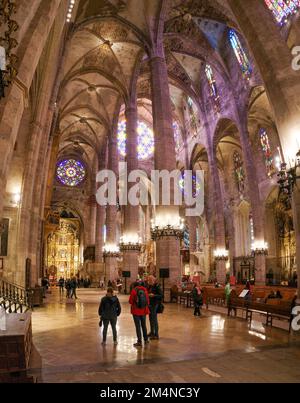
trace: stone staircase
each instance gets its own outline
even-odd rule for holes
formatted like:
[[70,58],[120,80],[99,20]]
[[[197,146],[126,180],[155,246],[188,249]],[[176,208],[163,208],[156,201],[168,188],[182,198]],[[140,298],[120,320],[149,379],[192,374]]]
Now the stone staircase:
[[11,283],[4,280],[0,278],[0,305],[5,309],[7,313],[24,313],[27,311],[32,309],[32,292],[27,290],[24,288]]

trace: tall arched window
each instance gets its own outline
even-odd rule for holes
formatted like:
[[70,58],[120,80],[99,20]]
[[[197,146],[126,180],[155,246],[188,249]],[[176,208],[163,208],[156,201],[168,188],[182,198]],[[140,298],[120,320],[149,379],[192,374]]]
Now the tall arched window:
[[210,90],[210,95],[213,100],[216,107],[219,107],[219,97],[215,79],[214,76],[213,71],[210,65],[208,64],[206,64],[205,71],[206,75]]
[[288,20],[289,17],[295,13],[296,13],[300,6],[300,1],[298,0],[265,0],[265,2],[267,6],[272,13],[275,19],[280,25],[284,25]]
[[[137,130],[138,137],[137,152],[139,160],[144,160],[152,156],[154,152],[154,135],[152,130],[148,126],[145,122],[138,121],[138,125]],[[118,150],[120,154],[124,157],[126,156],[126,120],[121,120],[118,124]]]
[[262,128],[259,131],[260,141],[264,157],[264,158],[266,169],[268,176],[270,176],[274,173],[274,169],[273,158],[270,146],[268,135],[266,129]]
[[233,155],[234,169],[235,176],[238,190],[241,196],[244,194],[245,186],[245,175],[242,158],[241,157],[240,155],[236,150]]
[[192,133],[193,137],[197,135],[197,118],[194,109],[194,104],[193,100],[189,97],[188,96],[187,100],[189,116],[190,126]]
[[237,34],[234,29],[229,29],[228,33],[230,42],[243,74],[248,75],[252,74],[252,68],[250,62],[246,53],[243,47]]

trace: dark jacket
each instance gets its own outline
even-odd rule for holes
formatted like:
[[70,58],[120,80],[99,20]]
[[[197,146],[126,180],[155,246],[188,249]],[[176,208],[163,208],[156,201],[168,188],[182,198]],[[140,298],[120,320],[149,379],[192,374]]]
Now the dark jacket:
[[102,319],[113,319],[119,316],[121,312],[121,306],[117,296],[106,296],[101,299],[100,305],[98,311],[99,317],[100,315]]
[[203,300],[202,291],[199,295],[198,292],[197,288],[193,288],[192,293],[192,297],[194,301],[194,303],[197,303],[199,305],[203,305]]
[[[158,305],[162,300],[163,298],[163,293],[159,284],[154,284],[153,286],[149,285],[148,288],[149,299],[150,301],[149,305],[152,306]],[[154,294],[154,296],[150,298],[150,294]]]

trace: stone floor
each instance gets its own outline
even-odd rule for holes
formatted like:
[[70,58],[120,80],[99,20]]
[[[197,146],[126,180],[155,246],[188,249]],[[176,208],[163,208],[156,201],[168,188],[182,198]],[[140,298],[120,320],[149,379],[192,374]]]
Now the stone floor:
[[[33,315],[33,333],[34,351],[30,372],[36,377],[38,382],[95,382],[100,383],[125,382],[300,382],[300,332],[290,334],[285,330],[278,328],[270,328],[263,325],[259,316],[254,319],[250,328],[245,320],[237,318],[228,318],[224,309],[216,307],[213,311],[204,309],[202,317],[194,318],[192,309],[175,304],[166,304],[164,314],[160,315],[160,340],[151,342],[148,346],[138,349],[134,348],[132,344],[136,341],[134,326],[127,301],[129,296],[121,295],[122,313],[118,323],[119,343],[115,348],[112,343],[110,331],[107,345],[102,347],[97,314],[99,301],[104,292],[91,289],[79,289],[77,302],[59,297],[58,290],[54,289],[51,295],[47,294],[45,306],[34,310]],[[283,322],[277,324],[287,329],[287,324]]]

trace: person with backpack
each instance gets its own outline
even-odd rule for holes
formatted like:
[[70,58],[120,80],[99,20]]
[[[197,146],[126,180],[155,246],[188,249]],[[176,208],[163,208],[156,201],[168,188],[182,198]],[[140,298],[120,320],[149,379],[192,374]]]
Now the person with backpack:
[[118,315],[119,317],[121,313],[121,306],[118,297],[114,295],[114,290],[110,287],[108,287],[106,296],[102,298],[99,306],[98,313],[100,317],[100,323],[103,322],[103,336],[102,345],[106,344],[107,333],[109,324],[111,325],[113,334],[113,340],[115,345],[118,345],[117,338],[117,332],[116,328]]
[[158,340],[159,336],[158,331],[159,333],[158,316],[157,317],[159,308],[162,303],[163,293],[160,286],[157,282],[157,279],[153,275],[149,275],[147,279],[147,287],[150,301],[149,306],[150,313],[149,317],[151,330],[149,335],[151,340]]
[[146,321],[146,317],[149,313],[149,298],[147,289],[144,287],[144,283],[140,282],[136,282],[133,287],[130,295],[129,302],[131,305],[131,314],[133,315],[133,319],[135,324],[137,337],[137,342],[132,346],[137,347],[142,347],[142,337],[143,335],[145,345],[149,343],[147,332]]

